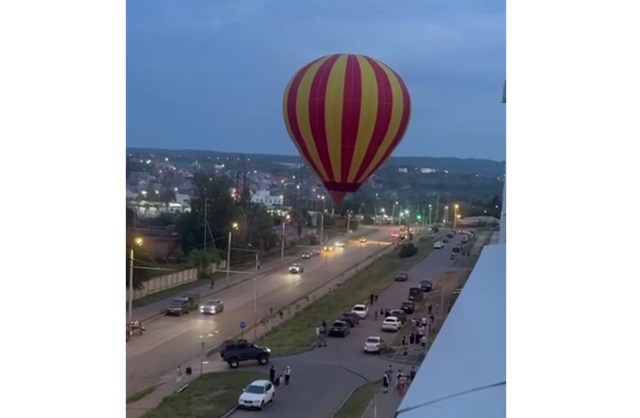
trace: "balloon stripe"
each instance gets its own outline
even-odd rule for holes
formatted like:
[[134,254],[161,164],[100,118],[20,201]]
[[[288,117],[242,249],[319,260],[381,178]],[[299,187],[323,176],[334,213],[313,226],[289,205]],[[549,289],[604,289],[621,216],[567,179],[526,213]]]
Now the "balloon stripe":
[[363,178],[366,180],[365,174],[370,166],[386,136],[392,115],[393,103],[393,94],[390,82],[387,75],[377,62],[368,57],[364,57],[372,67],[378,87],[377,111],[374,130],[362,163],[357,172],[356,177],[356,182],[363,183]]
[[318,172],[318,168],[311,157],[309,150],[303,139],[297,119],[296,104],[297,95],[300,83],[304,75],[309,68],[315,61],[301,69],[297,72],[287,86],[285,92],[283,99],[283,107],[284,119],[287,130],[296,148],[303,159],[314,171]]
[[400,142],[406,130],[410,113],[410,99],[406,87],[400,78],[390,69],[381,63],[376,62],[385,73],[387,78],[390,82],[393,95],[392,105],[392,116],[390,122],[388,131],[381,145],[378,149],[369,166],[360,179],[361,182],[365,182],[385,161],[391,154]]
[[358,119],[358,125],[357,136],[354,145],[354,150],[348,175],[347,182],[351,183],[355,182],[357,173],[362,164],[375,128],[375,124],[378,108],[378,86],[375,74],[373,68],[365,58],[361,56],[356,56],[361,79],[360,98],[360,111]]
[[312,119],[318,117],[318,114],[313,111],[309,105],[311,101],[312,93],[312,86],[316,78],[321,67],[331,58],[327,56],[321,58],[312,64],[304,74],[301,80],[295,100],[297,119],[301,132],[301,136],[309,151],[310,159],[314,161],[314,164],[317,169],[317,173],[323,181],[330,180],[330,170],[326,170],[323,162],[321,146],[318,142]]
[[319,157],[325,172],[323,180],[330,181],[336,181],[331,164],[325,125],[325,98],[328,81],[331,70],[338,58],[337,54],[329,57],[319,65],[312,79],[308,98],[304,106],[308,108],[309,124],[310,130],[316,145]]
[[343,87],[342,96],[339,101],[343,103],[340,117],[342,126],[341,133],[341,148],[342,152],[340,164],[340,175],[336,177],[342,182],[347,182],[352,164],[358,132],[361,108],[362,83],[359,63],[356,57],[352,55],[345,56],[345,70],[341,81]]
[[345,154],[345,139],[343,136],[344,128],[343,119],[344,111],[348,111],[348,104],[343,99],[347,86],[345,83],[348,59],[348,55],[338,55],[337,59],[332,67],[328,78],[324,100],[325,122],[326,137],[330,161],[332,169],[333,177],[336,181],[342,181],[343,172],[342,170]]

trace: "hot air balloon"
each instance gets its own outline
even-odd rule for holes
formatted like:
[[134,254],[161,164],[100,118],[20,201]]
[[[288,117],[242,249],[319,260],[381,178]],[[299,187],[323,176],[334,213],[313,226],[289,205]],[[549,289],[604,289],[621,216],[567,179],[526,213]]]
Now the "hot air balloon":
[[385,162],[401,141],[409,124],[411,105],[408,89],[399,75],[380,61],[362,55],[336,54],[322,57],[308,64],[296,72],[287,86],[284,94],[283,111],[286,127],[291,138],[303,159],[319,177],[336,204],[340,205],[346,194],[354,192]]

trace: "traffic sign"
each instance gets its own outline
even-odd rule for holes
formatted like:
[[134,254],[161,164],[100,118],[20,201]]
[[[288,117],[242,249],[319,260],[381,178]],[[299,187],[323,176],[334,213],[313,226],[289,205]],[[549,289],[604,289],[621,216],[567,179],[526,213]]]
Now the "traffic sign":
[[241,321],[239,325],[240,327],[240,329],[245,329],[247,327],[247,323],[245,321]]

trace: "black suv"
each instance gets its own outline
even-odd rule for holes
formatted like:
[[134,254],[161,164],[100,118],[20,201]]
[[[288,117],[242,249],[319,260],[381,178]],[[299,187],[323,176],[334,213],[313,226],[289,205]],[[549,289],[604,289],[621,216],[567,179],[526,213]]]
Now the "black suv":
[[328,336],[346,337],[350,332],[350,327],[348,323],[344,321],[340,320],[336,320],[330,326]]
[[356,313],[352,312],[344,312],[341,317],[340,320],[348,323],[350,327],[354,327],[358,324],[360,319],[358,315]]
[[228,363],[231,368],[237,368],[242,361],[257,360],[259,364],[264,365],[269,363],[271,349],[257,346],[244,339],[240,339],[238,340],[233,340],[225,341],[220,354],[222,359]]
[[407,314],[413,314],[415,310],[415,303],[412,301],[403,301],[401,305],[401,310],[405,312]]

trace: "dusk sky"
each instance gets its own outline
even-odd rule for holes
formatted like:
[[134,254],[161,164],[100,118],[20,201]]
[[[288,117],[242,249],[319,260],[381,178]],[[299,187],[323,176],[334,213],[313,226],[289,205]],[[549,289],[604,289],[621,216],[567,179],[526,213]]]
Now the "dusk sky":
[[411,95],[413,110],[407,134],[393,155],[505,159],[505,105],[500,103],[506,70],[505,0],[290,0],[138,0],[127,2],[127,146],[137,147],[211,150],[232,152],[298,154],[283,124],[282,109],[283,92],[290,78],[300,67],[321,56],[333,53],[364,54],[380,60],[395,70],[405,81]]

